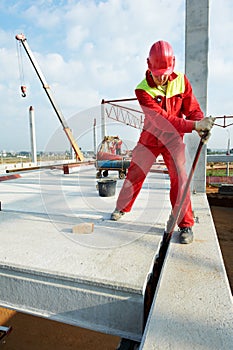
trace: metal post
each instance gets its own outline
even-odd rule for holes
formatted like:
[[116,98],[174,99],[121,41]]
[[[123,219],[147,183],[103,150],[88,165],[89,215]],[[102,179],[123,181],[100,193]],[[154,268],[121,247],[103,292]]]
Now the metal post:
[[[228,137],[227,150],[226,154],[229,155],[230,155],[230,134],[228,129],[226,129],[227,133],[228,133]],[[229,176],[229,162],[227,162],[226,172],[226,176]]]
[[96,132],[96,118],[94,118],[93,129],[93,136],[94,150],[94,154],[96,157],[97,153],[97,147]]
[[101,103],[101,133],[102,141],[106,135],[107,137],[106,126],[106,121],[105,110],[105,106],[104,108],[105,103],[104,98]]
[[35,127],[34,110],[32,106],[30,106],[29,111],[29,121],[30,131],[31,147],[32,161],[33,163],[37,163],[37,155],[36,144]]
[[[72,144],[70,144],[70,154],[71,160],[75,160],[75,154],[74,150],[72,146]],[[72,134],[72,131],[70,128],[71,132]]]

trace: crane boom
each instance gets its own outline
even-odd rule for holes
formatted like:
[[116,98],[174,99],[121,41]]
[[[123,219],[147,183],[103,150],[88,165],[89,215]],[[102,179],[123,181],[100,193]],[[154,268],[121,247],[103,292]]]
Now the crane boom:
[[64,131],[76,155],[76,159],[82,161],[83,161],[84,158],[82,153],[73,136],[71,130],[68,125],[65,119],[56,102],[55,101],[50,88],[46,81],[44,76],[27,42],[27,40],[24,34],[18,34],[14,37],[22,44],[35,70],[50,101],[60,122],[62,125]]

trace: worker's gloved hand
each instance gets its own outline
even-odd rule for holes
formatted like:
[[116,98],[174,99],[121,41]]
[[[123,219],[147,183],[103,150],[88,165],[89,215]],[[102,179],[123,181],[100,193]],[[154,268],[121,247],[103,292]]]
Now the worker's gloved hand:
[[201,131],[210,131],[214,124],[216,118],[214,117],[205,117],[205,118],[199,121],[196,121],[195,124],[195,130],[199,133]]
[[202,131],[198,131],[199,136],[202,138],[202,142],[205,144],[207,143],[211,135],[210,131],[204,131],[200,130]]
[[211,116],[209,117],[205,117],[204,119],[195,122],[195,129],[198,133],[199,135],[202,139],[203,143],[207,143],[211,135],[210,131],[212,128],[214,124],[216,118]]

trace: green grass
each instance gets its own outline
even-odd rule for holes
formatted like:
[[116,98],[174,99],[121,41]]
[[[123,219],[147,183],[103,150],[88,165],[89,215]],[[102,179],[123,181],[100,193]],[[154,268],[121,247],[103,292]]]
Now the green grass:
[[[210,169],[206,170],[206,175],[209,176],[224,176],[228,175],[226,173],[226,168],[224,169]],[[233,169],[230,169],[229,172],[229,176],[233,176]]]

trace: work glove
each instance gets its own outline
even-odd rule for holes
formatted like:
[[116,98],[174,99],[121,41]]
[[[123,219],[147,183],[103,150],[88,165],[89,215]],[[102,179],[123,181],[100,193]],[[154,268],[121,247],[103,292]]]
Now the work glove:
[[214,124],[216,118],[209,116],[211,117],[206,117],[203,119],[199,121],[196,121],[195,124],[195,129],[197,132],[202,131],[210,131]]
[[205,144],[207,143],[211,135],[211,132],[209,131],[198,131],[199,136],[202,138],[202,142]]
[[200,121],[196,121],[195,124],[195,129],[198,133],[199,135],[202,139],[203,143],[205,143],[206,144],[209,139],[211,135],[210,131],[212,128],[214,124],[216,118],[209,116],[211,117],[206,117]]

